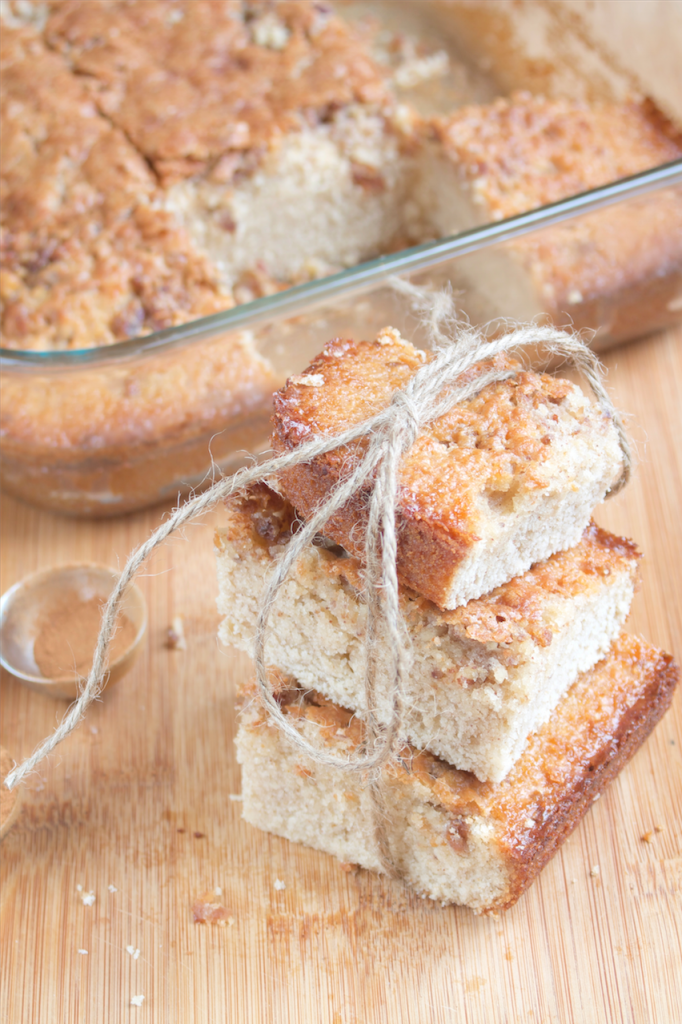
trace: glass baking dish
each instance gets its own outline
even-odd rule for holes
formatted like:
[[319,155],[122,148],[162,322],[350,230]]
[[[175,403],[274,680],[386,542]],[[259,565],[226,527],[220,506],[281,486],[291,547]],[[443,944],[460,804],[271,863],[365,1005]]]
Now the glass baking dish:
[[[543,208],[393,254],[199,320],[105,348],[60,352],[0,352],[1,468],[1,485],[21,499],[71,515],[97,517],[116,515],[179,495],[210,481],[213,474],[230,472],[267,446],[271,394],[291,373],[300,372],[332,336],[370,338],[388,323],[419,344],[419,325],[408,303],[390,284],[391,277],[402,276],[429,287],[451,284],[464,317],[494,332],[497,318],[550,317],[555,323],[593,331],[595,347],[602,348],[682,320],[682,238],[664,260],[657,256],[656,230],[682,202],[682,160]],[[625,248],[633,246],[634,226],[647,225],[646,242],[609,276],[590,264],[587,242],[598,235],[620,232]],[[558,280],[565,276],[577,251],[579,258],[567,288],[547,288],[547,268],[559,266]]]

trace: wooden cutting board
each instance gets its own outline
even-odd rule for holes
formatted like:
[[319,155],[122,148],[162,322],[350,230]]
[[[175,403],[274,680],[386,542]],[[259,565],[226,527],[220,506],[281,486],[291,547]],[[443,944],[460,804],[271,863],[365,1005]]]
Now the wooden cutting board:
[[[515,908],[499,919],[477,918],[464,909],[439,907],[369,873],[348,874],[331,858],[259,832],[240,821],[240,780],[233,747],[235,685],[250,670],[246,658],[221,650],[217,645],[212,530],[222,519],[218,511],[163,546],[140,581],[150,606],[148,645],[136,668],[89,713],[87,719],[25,787],[22,818],[2,844],[2,1024],[218,1024],[222,1022],[307,1022],[341,1024],[480,1022],[672,1023],[682,1014],[682,701],[679,693],[672,711]],[[608,354],[609,383],[637,441],[639,467],[627,492],[599,510],[600,523],[637,539],[647,556],[629,628],[682,657],[682,332],[672,332]],[[159,508],[117,521],[88,523],[59,518],[5,498],[2,509],[3,589],[33,570],[73,560],[95,560],[117,566],[161,519]],[[2,743],[21,759],[52,729],[66,706],[34,693],[2,675]],[[218,886],[230,920],[224,928],[193,923],[192,904],[197,896]],[[188,649],[173,652],[165,646],[166,630],[175,614],[184,618]],[[77,887],[96,896],[93,906],[85,906]],[[144,995],[142,1007],[131,1006],[131,996]]]

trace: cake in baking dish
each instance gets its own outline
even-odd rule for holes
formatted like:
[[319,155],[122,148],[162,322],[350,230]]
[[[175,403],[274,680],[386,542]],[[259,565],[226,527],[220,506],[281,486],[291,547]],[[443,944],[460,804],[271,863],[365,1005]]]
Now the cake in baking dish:
[[[444,52],[400,63],[416,42],[345,21],[328,4],[294,0],[0,0],[3,132],[0,141],[0,293],[3,348],[51,352],[105,346],[177,326],[398,247],[454,231],[503,212],[494,196],[508,187],[530,207],[582,186],[580,157],[591,171],[584,188],[679,155],[679,141],[655,111],[618,93],[609,106],[517,96],[500,104],[469,107],[438,121],[418,113],[411,82],[447,66]],[[104,365],[79,375],[8,375],[0,384],[4,482],[21,496],[71,511],[124,510],[164,496],[180,480],[199,484],[208,467],[207,447],[222,465],[240,449],[258,450],[265,439],[270,393],[281,380],[246,332],[159,348],[155,358]],[[604,325],[603,338],[631,337],[677,317],[682,264],[680,203],[672,192],[606,212],[449,265],[468,316],[477,323],[499,315],[525,320],[544,310],[582,326]],[[559,143],[579,155],[564,174],[555,150]],[[491,148],[491,172],[486,177],[480,166],[479,135]],[[534,174],[540,153],[547,174]],[[296,357],[278,339],[276,352]]]
[[[622,456],[614,423],[570,381],[524,371],[512,379],[487,386],[480,393],[424,427],[401,463],[397,512],[399,576],[404,584],[444,608],[453,609],[526,572],[532,564],[579,542],[594,510],[621,475]],[[289,452],[315,437],[337,434],[386,408],[394,392],[405,385],[428,356],[403,339],[397,331],[388,327],[371,342],[334,339],[303,374],[293,378],[275,395],[272,442],[275,453]],[[364,442],[360,440],[281,473],[277,484],[304,519],[361,456]],[[363,557],[367,513],[366,494],[362,491],[330,518],[325,528],[328,536],[354,556]],[[505,356],[496,357],[496,366],[519,366]],[[473,377],[487,367],[485,361],[467,373]]]
[[[3,55],[3,345],[16,348],[57,349],[107,344],[188,320],[389,250],[539,205],[680,156],[679,140],[654,110],[632,99],[589,103],[518,94],[488,105],[468,106],[440,120],[424,118],[399,98],[400,73],[383,61],[375,32],[347,24],[328,5],[291,0],[270,3],[242,0],[3,0]],[[581,307],[596,296],[621,295],[654,277],[661,279],[680,262],[680,202],[672,195],[652,198],[645,217],[628,207],[519,243],[500,267],[482,255],[492,312],[522,318],[539,311]]]
[[[546,98],[525,92],[496,100],[490,105],[468,106],[433,122],[436,144],[423,164],[422,203],[434,233],[450,233],[466,227],[510,217],[682,157],[682,136],[647,101],[585,102]],[[648,301],[665,305],[666,297],[660,283],[667,279],[675,296],[682,262],[682,193],[671,190],[596,212],[481,253],[463,264],[464,289],[479,294],[485,282],[485,298],[478,312],[481,317],[505,316],[525,320],[544,310],[556,317],[571,313],[577,325],[598,323],[604,316],[594,304],[612,302],[611,317],[636,317],[643,331],[647,320],[661,315],[643,297],[659,281]],[[610,333],[616,336],[620,327],[611,322]]]
[[[529,735],[538,729],[576,678],[603,657],[626,621],[638,576],[638,554],[633,544],[591,525],[575,547],[536,565],[524,575],[455,610],[447,613],[413,591],[403,590],[401,604],[412,653],[412,664],[404,695],[404,737],[416,746],[426,749],[483,780],[501,781],[520,756]],[[305,687],[364,717],[367,711],[364,690],[364,650],[366,614],[359,561],[319,539],[296,564],[272,611],[266,661]],[[262,484],[228,503],[226,523],[216,533],[221,641],[251,653],[262,593],[278,558],[295,530],[297,518],[291,504]],[[377,717],[386,722],[389,711],[379,678]]]
[[[622,634],[602,661],[575,682],[550,719],[531,739],[524,753],[503,783],[485,783],[433,756],[406,745],[398,758],[381,773],[386,814],[383,820],[391,859],[401,878],[417,892],[439,902],[466,905],[477,913],[497,912],[512,906],[579,822],[598,795],[632,757],[669,705],[679,675],[671,658],[638,639]],[[314,763],[269,722],[257,703],[254,689],[246,691],[238,738],[238,754],[242,766],[243,816],[250,824],[372,870],[380,870],[372,833],[370,793],[359,775]],[[358,717],[289,678],[274,676],[280,706],[315,748],[347,759],[362,741],[363,727]]]

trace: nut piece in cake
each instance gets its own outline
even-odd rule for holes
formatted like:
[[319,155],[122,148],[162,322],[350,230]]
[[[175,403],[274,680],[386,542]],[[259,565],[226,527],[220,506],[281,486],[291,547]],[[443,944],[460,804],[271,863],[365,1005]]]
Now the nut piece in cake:
[[[424,427],[401,464],[397,513],[398,539],[398,572],[404,584],[444,608],[452,609],[527,571],[532,564],[578,543],[595,507],[620,475],[622,459],[614,424],[569,381],[523,371],[515,378],[486,387],[479,395]],[[324,378],[322,386],[306,387],[290,383],[276,394],[272,443],[276,452],[290,451],[314,437],[336,434],[382,410],[428,357],[390,330],[373,342],[331,341],[305,374]],[[364,440],[282,473],[278,486],[305,518],[363,452]],[[327,523],[326,534],[355,556],[362,557],[368,496],[360,492]],[[505,357],[497,357],[496,366],[517,366]]]
[[[669,706],[679,673],[671,658],[638,639],[622,634],[605,659],[578,679],[503,783],[483,783],[432,755],[405,746],[399,760],[384,771],[385,823],[392,860],[405,882],[417,892],[440,902],[466,905],[478,913],[500,911],[512,906],[571,832],[605,786],[630,759]],[[262,829],[335,855],[342,861],[378,871],[379,864],[371,837],[370,794],[357,775],[320,765],[307,758],[265,720],[252,691],[247,693],[238,736],[239,759],[242,765],[243,818]],[[293,680],[280,680],[280,706],[298,723],[305,738],[317,748],[347,757],[362,739],[362,725],[358,717],[311,691],[298,688]]]
[[[404,736],[411,742],[486,780],[501,781],[521,754],[529,734],[542,725],[575,678],[605,655],[626,620],[637,579],[638,554],[634,545],[591,524],[575,548],[557,554],[484,597],[448,612],[410,591],[403,590],[401,604],[411,644],[413,663],[405,694]],[[366,607],[362,599],[358,561],[337,548],[313,544],[295,566],[270,616],[267,663],[348,709],[365,715],[363,644],[366,630]],[[251,653],[262,592],[273,569],[273,560],[289,540],[297,516],[287,502],[261,484],[228,504],[228,523],[216,533],[222,641]],[[379,719],[386,722],[389,707],[379,685]]]

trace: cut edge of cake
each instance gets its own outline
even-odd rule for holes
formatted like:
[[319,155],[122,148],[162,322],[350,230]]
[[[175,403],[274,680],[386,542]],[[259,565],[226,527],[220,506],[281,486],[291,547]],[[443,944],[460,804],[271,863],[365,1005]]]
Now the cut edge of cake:
[[[632,543],[591,525],[575,548],[556,555],[483,598],[446,613],[429,601],[403,589],[400,598],[412,651],[412,668],[406,684],[403,729],[407,740],[484,779],[501,780],[521,754],[529,734],[543,724],[572,682],[604,656],[625,622],[638,580],[638,551]],[[363,685],[366,617],[359,563],[342,550],[318,544],[309,546],[295,566],[271,612],[266,653],[267,663],[364,718],[366,709]],[[221,641],[253,655],[253,638],[262,595],[277,558],[288,542],[296,517],[292,506],[262,484],[227,504],[227,523],[216,531],[215,542],[219,587],[218,608],[223,617],[219,632]],[[377,716],[386,722],[390,705],[379,683]]]
[[[481,783],[431,755],[406,748],[381,777],[387,815],[384,822],[393,863],[403,881],[420,894],[443,904],[465,904],[477,913],[495,913],[513,906],[608,784],[629,761],[667,709],[679,674],[673,659],[640,640],[623,634],[603,661],[574,684],[549,721],[534,738],[508,779],[502,784]],[[381,870],[373,842],[369,792],[359,776],[311,762],[263,715],[252,688],[247,690],[237,739],[239,760],[242,766],[243,815],[247,823],[375,871]],[[281,677],[274,679],[283,711],[297,721],[305,738],[316,748],[345,758],[361,743],[362,725],[353,714]]]

